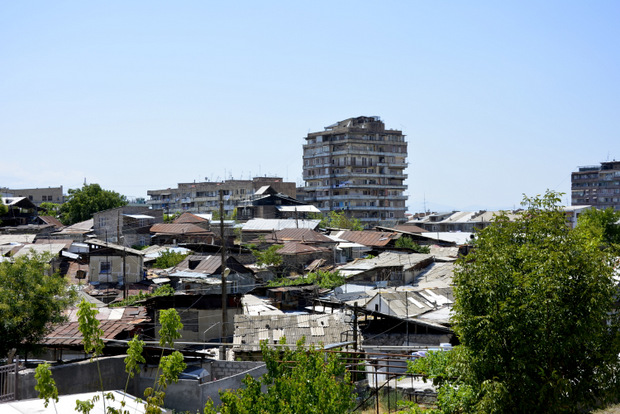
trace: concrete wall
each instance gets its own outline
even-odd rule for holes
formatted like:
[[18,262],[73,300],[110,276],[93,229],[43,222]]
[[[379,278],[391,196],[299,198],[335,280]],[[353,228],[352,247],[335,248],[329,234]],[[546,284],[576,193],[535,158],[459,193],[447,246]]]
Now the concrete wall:
[[[176,383],[170,384],[166,390],[166,395],[164,401],[165,407],[172,408],[177,411],[201,412],[209,398],[214,401],[216,406],[220,404],[219,392],[231,389],[237,389],[243,386],[242,381],[247,375],[257,378],[266,373],[267,369],[264,363],[260,362],[236,361],[212,361],[214,371],[222,373],[227,372],[237,372],[234,375],[218,380],[207,382],[201,384],[197,381],[193,380],[180,380]],[[139,395],[143,395],[144,389],[153,386],[154,378],[141,378],[139,386]],[[238,370],[242,368],[250,368],[243,371]]]
[[[201,383],[196,380],[181,380],[168,386],[164,403],[165,407],[173,409],[177,411],[202,412],[208,398],[212,399],[216,405],[220,405],[219,392],[231,389],[237,389],[243,386],[242,381],[247,375],[257,378],[266,373],[267,369],[263,362],[240,361],[207,361],[203,365],[215,380]],[[56,383],[60,395],[99,391],[101,389],[98,371],[96,362],[84,361],[77,363],[51,367],[52,375]],[[99,363],[103,380],[103,386],[105,390],[124,390],[127,376],[125,372],[124,355],[106,358],[100,358]],[[127,392],[132,395],[143,398],[145,388],[152,387],[155,381],[154,374],[156,368],[141,369],[140,374],[131,380]],[[18,399],[38,398],[38,393],[34,388],[36,384],[34,369],[20,371],[18,386]]]
[[[83,361],[81,362],[57,366],[51,368],[53,378],[58,389],[59,395],[63,395],[97,391],[101,390],[101,385],[96,362]],[[124,390],[127,377],[125,371],[124,356],[119,356],[99,359],[99,364],[103,381],[103,386],[105,390]],[[18,384],[18,399],[38,398],[38,393],[34,388],[36,384],[35,373],[35,369],[20,370]],[[132,390],[131,383],[128,392],[133,394]]]

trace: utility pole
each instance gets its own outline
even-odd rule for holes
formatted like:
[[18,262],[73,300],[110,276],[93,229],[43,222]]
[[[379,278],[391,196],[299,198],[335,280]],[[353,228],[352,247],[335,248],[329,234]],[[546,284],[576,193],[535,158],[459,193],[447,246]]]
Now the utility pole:
[[226,260],[224,229],[224,213],[223,190],[219,189],[219,206],[220,220],[221,250],[221,261],[222,305],[222,343],[227,336],[227,325],[228,321],[227,314],[227,299]]

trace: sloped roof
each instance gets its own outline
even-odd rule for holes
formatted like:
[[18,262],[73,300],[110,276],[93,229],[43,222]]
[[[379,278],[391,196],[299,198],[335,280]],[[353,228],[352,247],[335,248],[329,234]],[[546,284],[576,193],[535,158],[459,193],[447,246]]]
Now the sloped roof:
[[265,241],[279,243],[290,241],[295,241],[307,243],[336,243],[328,237],[309,228],[286,228],[275,232],[265,236]]
[[[108,308],[104,307],[98,309],[99,312],[95,318],[101,322],[99,328],[103,331],[102,340],[107,343],[110,339],[118,339],[127,337],[127,332],[133,331],[137,325],[149,321],[145,307]],[[50,333],[42,340],[42,344],[47,346],[60,345],[80,345],[82,342],[82,335],[79,330],[79,326],[77,314],[78,309],[74,307],[66,311],[66,315],[69,319],[66,323],[55,325]]]
[[453,243],[457,245],[462,245],[471,242],[474,233],[470,232],[429,232],[425,233],[422,233],[417,236],[422,237],[427,239],[434,240],[444,242]]
[[384,247],[389,244],[393,240],[400,238],[400,233],[392,232],[366,231],[354,231],[346,230],[344,231],[339,231],[334,234],[338,238],[367,246],[378,247]]
[[210,222],[207,218],[199,216],[195,214],[188,212],[184,212],[172,222],[175,224],[192,223],[201,223]]
[[52,216],[39,216],[39,219],[43,221],[45,223],[53,226],[60,229],[64,227],[64,226],[61,221],[56,218]]
[[[367,310],[401,318],[410,318],[415,317],[453,303],[452,289],[425,289],[414,291],[399,291],[392,289],[380,291],[366,303]],[[379,304],[378,310],[374,305]]]
[[316,229],[321,221],[319,220],[306,220],[284,219],[252,219],[245,223],[242,228],[243,231],[268,231],[281,230],[287,228],[305,228]]
[[423,233],[429,231],[413,224],[402,224],[394,227],[394,231],[395,230],[411,233]]
[[18,206],[26,208],[36,209],[36,205],[26,197],[2,197],[3,202],[7,207]]
[[[100,240],[96,239],[86,240],[85,244],[94,245],[99,247],[112,249],[117,251],[129,253],[140,256],[144,256],[144,252],[139,250],[120,245]],[[91,251],[91,255],[97,254],[97,250],[93,250],[95,251]]]
[[87,233],[93,231],[94,223],[94,219],[87,219],[89,220],[82,221],[66,227],[55,234],[82,234]]
[[12,244],[17,243],[33,243],[36,237],[36,234],[9,234],[5,235],[0,235],[0,245]]
[[321,343],[326,346],[352,340],[352,320],[350,315],[339,312],[332,314],[297,314],[293,315],[289,314],[276,315],[272,314],[264,315],[235,315],[234,320],[235,329],[233,343],[233,351],[244,352],[260,351],[260,341],[266,341],[268,345],[278,344],[282,337],[286,337],[287,344],[294,344],[304,336],[307,344],[317,344]]
[[413,286],[421,288],[448,288],[452,286],[453,272],[455,267],[454,263],[438,262],[434,262],[414,278]]
[[276,210],[280,211],[281,212],[288,212],[293,213],[297,212],[302,213],[320,213],[321,211],[316,207],[312,205],[297,205],[295,206],[276,206]]
[[167,223],[158,223],[151,226],[150,231],[152,233],[168,235],[212,235],[213,233],[205,229],[194,224],[188,223],[175,223],[171,224]]
[[357,259],[350,263],[343,265],[337,269],[344,277],[353,276],[376,268],[389,267],[401,268],[403,272],[406,271],[432,259],[431,254],[409,253],[388,251],[382,253],[375,257],[370,259]]
[[26,256],[30,255],[33,251],[38,254],[45,253],[50,253],[54,256],[57,256],[62,250],[66,248],[66,245],[62,243],[56,244],[40,243],[42,244],[29,244],[25,245],[18,251],[14,255],[15,257]]
[[[189,255],[175,267],[175,271],[182,271],[186,270],[198,273],[202,273],[208,275],[219,274],[221,266],[221,255]],[[239,270],[247,270],[247,274],[252,272],[244,266],[237,260],[233,257],[229,256],[226,260],[228,268],[235,268]],[[191,262],[199,262],[196,266],[192,268],[190,266]]]
[[321,252],[329,252],[330,250],[324,247],[317,247],[294,241],[290,241],[284,243],[283,247],[276,251],[279,254],[286,255],[309,254]]

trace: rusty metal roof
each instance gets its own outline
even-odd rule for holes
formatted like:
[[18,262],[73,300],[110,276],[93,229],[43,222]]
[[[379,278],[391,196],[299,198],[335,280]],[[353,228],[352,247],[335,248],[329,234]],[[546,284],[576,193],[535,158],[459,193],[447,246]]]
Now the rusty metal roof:
[[265,241],[279,243],[290,241],[296,241],[306,243],[335,243],[333,240],[322,234],[308,228],[289,228],[280,230],[265,236]]
[[[112,339],[126,339],[137,327],[137,325],[149,321],[145,307],[127,307],[125,308],[99,308],[96,318],[100,323],[99,327],[103,332],[102,338],[105,343]],[[79,330],[79,326],[77,314],[78,309],[75,307],[66,311],[66,315],[69,319],[66,323],[55,325],[50,333],[42,340],[41,344],[49,346],[58,345],[80,345],[82,342],[82,335]]]
[[283,244],[285,245],[276,252],[279,254],[285,255],[308,254],[320,252],[329,252],[330,250],[324,247],[317,247],[294,241],[290,241]]
[[175,224],[192,223],[204,223],[210,221],[205,218],[201,217],[189,212],[184,212],[172,222]]
[[348,231],[340,231],[331,234],[341,239],[367,246],[378,247],[384,247],[392,241],[400,237],[400,233],[392,232],[366,231]]
[[212,235],[213,233],[205,229],[194,224],[188,223],[176,223],[172,224],[166,223],[158,223],[151,226],[150,231],[151,233],[171,235]]

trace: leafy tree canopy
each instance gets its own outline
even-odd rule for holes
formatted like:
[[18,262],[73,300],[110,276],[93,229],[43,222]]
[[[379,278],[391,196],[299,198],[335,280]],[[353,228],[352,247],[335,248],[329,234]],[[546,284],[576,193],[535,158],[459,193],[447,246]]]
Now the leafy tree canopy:
[[345,278],[337,271],[332,272],[328,271],[319,270],[309,273],[305,276],[293,279],[283,278],[276,279],[269,281],[268,286],[272,287],[277,286],[291,286],[305,284],[316,284],[323,288],[330,289],[343,285],[345,282]]
[[[204,414],[238,414],[261,413],[295,414],[299,413],[342,414],[352,409],[355,401],[354,386],[348,372],[334,353],[326,353],[321,349],[316,349],[312,346],[307,350],[302,339],[297,344],[296,349],[285,346],[270,348],[263,342],[261,344],[262,354],[268,370],[267,374],[257,380],[248,375],[244,380],[245,388],[221,393],[222,404],[216,412],[210,404],[205,409]],[[261,391],[263,386],[267,392]],[[286,343],[283,337],[282,344]]]
[[67,287],[66,280],[56,274],[51,275],[48,263],[50,255],[33,253],[28,256],[20,256],[11,261],[0,261],[0,357],[7,355],[11,349],[15,348],[18,354],[34,350],[44,335],[48,333],[51,324],[60,322],[64,320],[62,313],[74,300],[76,294]]
[[395,245],[396,248],[400,248],[412,250],[418,253],[424,253],[426,254],[430,253],[430,247],[426,246],[420,245],[413,241],[410,237],[406,236],[402,236],[396,240]]
[[[8,208],[4,203],[1,197],[0,198],[0,216],[3,216],[7,214],[8,212]],[[1,224],[1,220],[0,222]]]
[[42,202],[39,207],[41,210],[39,211],[39,215],[42,216],[50,216],[57,217],[60,213],[60,204],[49,202]]
[[176,252],[171,250],[167,250],[162,252],[160,256],[158,257],[153,265],[154,268],[163,269],[169,268],[177,265],[187,257],[189,253],[184,253]]
[[84,184],[82,188],[78,189],[69,189],[66,202],[62,205],[60,211],[63,224],[69,225],[90,219],[97,212],[126,205],[127,201],[126,197],[116,192],[102,189],[99,184]]
[[327,215],[323,216],[319,226],[323,228],[335,228],[352,230],[356,231],[360,231],[364,229],[364,227],[360,220],[352,217],[347,217],[344,211],[338,212],[334,211],[330,211]]
[[616,211],[611,207],[601,210],[593,208],[586,210],[579,215],[578,222],[578,227],[584,231],[591,233],[592,237],[600,239],[606,248],[614,248],[616,252],[620,252],[620,224],[616,224],[620,221],[620,211]]
[[476,392],[475,410],[483,412],[573,412],[586,410],[618,393],[618,357],[620,350],[618,319],[613,310],[617,290],[612,277],[613,271],[609,254],[599,248],[600,242],[591,232],[570,228],[559,205],[560,195],[549,191],[543,196],[524,198],[523,205],[525,209],[518,219],[511,222],[506,215],[497,216],[493,224],[480,232],[471,253],[459,260],[454,277],[455,300],[453,322],[464,348],[464,382]]
[[251,250],[257,261],[257,266],[276,267],[282,265],[282,256],[276,252],[284,246],[276,244],[262,250],[257,249],[254,245],[247,245]]

